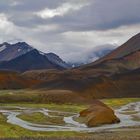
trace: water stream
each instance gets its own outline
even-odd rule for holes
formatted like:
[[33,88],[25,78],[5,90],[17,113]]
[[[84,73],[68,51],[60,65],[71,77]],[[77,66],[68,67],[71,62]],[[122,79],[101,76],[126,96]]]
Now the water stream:
[[[0,113],[1,113],[7,118],[7,122],[14,125],[17,125],[23,128],[34,131],[74,131],[81,132],[79,131],[87,132],[91,132],[109,130],[113,130],[111,129],[133,126],[140,126],[140,121],[134,119],[134,116],[138,118],[140,118],[140,102],[134,102],[136,103],[131,103],[121,107],[120,108],[115,110],[115,114],[120,118],[121,122],[117,124],[112,124],[99,126],[97,127],[89,128],[84,124],[82,124],[74,120],[74,118],[79,116],[79,114],[68,112],[64,112],[52,110],[50,110],[46,108],[36,109],[30,108],[16,107],[9,107],[9,110],[8,107],[5,107],[0,107]],[[62,114],[66,114],[67,115],[63,117],[63,121],[65,122],[65,126],[64,124],[60,125],[45,125],[33,123],[18,118],[19,115],[23,113],[24,112],[28,112],[32,113],[37,112],[42,113],[47,116],[52,117],[58,117],[56,114],[58,113]],[[55,115],[50,115],[50,113],[56,113]],[[12,108],[14,109],[10,109]]]

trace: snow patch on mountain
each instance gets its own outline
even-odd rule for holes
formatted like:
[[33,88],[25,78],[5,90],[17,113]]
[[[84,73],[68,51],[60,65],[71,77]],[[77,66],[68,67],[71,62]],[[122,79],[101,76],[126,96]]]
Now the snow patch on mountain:
[[6,45],[4,45],[0,47],[0,52],[1,52],[7,48]]
[[[52,68],[65,69],[69,68],[69,65],[60,58],[60,57],[53,53],[44,53],[32,47],[25,42],[19,42],[15,44],[12,44],[6,43],[0,44],[0,62],[8,62],[5,65],[9,68],[11,67],[7,65],[11,65],[14,66],[9,62],[16,64],[16,62],[20,60],[20,61],[26,63],[25,62],[24,60],[21,60],[21,58],[25,59],[24,56],[27,58],[27,57],[26,53],[29,56],[27,62],[29,61],[33,64],[31,65],[35,65],[31,59],[32,59],[38,63],[39,64],[37,67],[40,68],[44,68],[44,69],[48,67],[48,68]],[[22,63],[23,67],[22,65],[21,68],[28,67],[26,66]],[[17,66],[14,67],[16,67],[15,69],[16,71]],[[41,64],[42,64],[40,67],[39,65]],[[39,61],[40,59],[40,63]],[[44,66],[42,65],[44,64]]]
[[38,52],[42,55],[44,55],[46,54],[40,51]]
[[18,49],[18,52],[22,51],[20,50],[22,49]]
[[72,66],[69,65],[64,61],[57,55],[53,53],[47,53],[46,56],[48,59],[50,61],[55,64],[59,65],[65,68],[69,68]]

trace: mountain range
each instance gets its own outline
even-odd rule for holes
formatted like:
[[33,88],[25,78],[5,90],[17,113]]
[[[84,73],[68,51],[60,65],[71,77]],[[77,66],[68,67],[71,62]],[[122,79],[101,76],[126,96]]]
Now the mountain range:
[[[18,70],[23,73],[19,73],[13,76],[13,83],[19,76],[18,81],[22,81],[23,78],[29,81],[29,83],[35,83],[33,84],[29,84],[26,88],[40,89],[51,90],[67,90],[72,91],[81,95],[85,97],[92,98],[102,98],[125,97],[139,97],[140,86],[140,34],[137,34],[122,45],[108,54],[99,59],[94,62],[75,68],[69,69],[66,63],[57,56],[51,53],[49,54],[40,53],[38,50],[32,48],[29,50],[27,49],[25,53],[15,58],[8,57],[10,60],[5,60],[0,63],[0,68],[2,67],[8,69],[9,66],[11,70]],[[1,52],[3,52],[5,47],[2,46]],[[47,65],[46,62],[50,62]]]
[[[50,69],[56,69],[61,70],[68,69],[74,67],[78,67],[82,65],[84,65],[84,63],[76,62],[78,63],[73,63],[69,62],[67,63],[64,61],[57,55],[53,53],[44,53],[34,48],[25,42],[19,42],[14,44],[10,44],[6,42],[2,43],[4,44],[0,44],[0,69],[3,70],[10,70],[14,71],[23,72],[30,70]],[[108,48],[102,48],[95,51],[93,51],[87,54],[86,63],[92,62],[95,58],[99,58],[102,57],[107,54],[112,50]]]
[[89,96],[92,98],[125,97],[136,97],[140,96],[138,91],[140,90],[140,38],[140,34],[137,34],[137,35],[133,37],[125,43],[105,56],[92,63],[78,67],[73,69],[62,71],[32,71],[23,73],[24,76],[30,78],[34,78],[40,80],[44,81],[36,86],[37,88],[52,89],[62,89],[75,91],[84,95]]
[[113,49],[113,48],[117,47],[116,46],[108,44],[107,45],[99,46],[89,50],[89,51],[84,52],[84,56],[82,53],[81,55],[83,56],[84,60],[78,61],[77,59],[77,62],[73,62],[72,60],[72,62],[68,62],[68,64],[70,64],[74,69],[74,67],[78,67],[83,65],[88,64],[95,61],[95,60],[99,60],[98,59],[103,57],[110,53]]
[[60,58],[60,57],[53,53],[44,53],[32,47],[26,43],[24,42],[19,42],[15,44],[12,44],[6,43],[0,44],[0,69],[5,70],[10,70],[22,72],[29,70],[44,69],[58,69],[60,70],[70,68],[70,66]]

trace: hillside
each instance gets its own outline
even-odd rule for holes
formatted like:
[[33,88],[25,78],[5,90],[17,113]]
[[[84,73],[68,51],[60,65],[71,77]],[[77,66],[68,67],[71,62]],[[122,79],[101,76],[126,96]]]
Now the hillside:
[[106,60],[114,59],[118,59],[131,54],[136,52],[140,50],[140,33],[136,35],[131,38],[125,43],[119,47],[115,50],[110,53],[104,57],[96,61],[95,63],[99,63]]
[[60,57],[53,53],[44,53],[32,47],[25,42],[19,42],[15,44],[12,44],[6,43],[0,44],[0,69],[3,70],[10,70],[14,71],[23,72],[28,70],[45,69],[58,69],[60,70],[70,68],[70,66],[60,58]]
[[25,54],[14,59],[10,61],[2,62],[0,64],[0,69],[4,69],[8,70],[17,71],[23,72],[28,70],[43,69],[60,69],[60,70],[64,69],[64,68],[57,64],[55,64],[48,60],[46,56],[42,55],[40,55],[38,51],[34,49],[34,50],[31,51]]
[[19,89],[30,88],[34,85],[40,84],[38,83],[41,81],[37,80],[32,80],[28,78],[25,78],[18,73],[17,72],[7,71],[0,71],[0,89]]
[[[36,89],[42,89],[46,91],[51,90],[68,90],[83,96],[86,98],[103,98],[126,97],[140,97],[139,91],[140,89],[140,51],[139,52],[140,35],[138,34],[126,43],[108,55],[104,57],[97,62],[97,61],[88,65],[87,65],[72,69],[69,69],[61,71],[61,67],[57,67],[59,66],[51,63],[44,63],[47,61],[45,56],[39,55],[37,50],[33,50],[11,61],[10,64],[1,63],[0,66],[7,67],[13,67],[13,71],[15,66],[21,71],[25,72],[19,75],[22,77],[24,77],[23,83],[25,82],[24,80],[30,79],[32,81],[37,81],[37,84],[32,84],[31,88]],[[121,59],[117,54],[117,50],[121,50]],[[132,49],[131,44],[137,46]],[[20,66],[21,63],[25,69],[23,69]],[[52,69],[43,69],[43,67],[50,68]],[[24,70],[30,68],[28,72]],[[126,53],[126,50],[130,50]],[[36,70],[31,70],[36,68]],[[64,94],[62,92],[61,96]],[[42,70],[39,68],[42,67]],[[104,59],[104,61],[100,60]],[[114,53],[114,58],[113,56]]]
[[140,96],[138,91],[140,90],[139,86],[140,84],[140,70],[139,72],[140,64],[140,33],[132,38],[127,42],[106,56],[93,63],[69,70],[61,71],[51,71],[53,70],[47,71],[31,71],[23,73],[23,76],[37,79],[42,80],[42,82],[36,86],[34,87],[36,88],[53,89],[64,89],[69,90],[76,91],[87,96],[89,96],[92,98],[124,97],[138,97]]
[[93,69],[98,71],[98,69],[101,69],[102,72],[107,71],[111,74],[126,72],[127,71],[136,69],[140,67],[140,34],[138,34],[136,35],[130,39],[125,43],[107,55],[94,62],[84,66],[80,67],[81,70],[89,70]]
[[87,75],[86,73],[78,72],[79,71],[68,72],[68,71],[64,73],[64,72],[49,71],[43,72],[35,71],[32,73],[31,71],[23,74],[25,77],[29,77],[33,79],[38,79],[43,81],[34,87],[36,90],[36,88],[39,89],[51,90],[53,89],[60,90],[62,89],[74,91],[79,93],[87,97],[96,98],[105,98],[124,97],[140,97],[139,92],[138,92],[140,89],[140,72],[137,70],[136,72],[135,70],[124,74],[117,74],[107,77],[109,76],[102,76],[94,77],[96,76]]

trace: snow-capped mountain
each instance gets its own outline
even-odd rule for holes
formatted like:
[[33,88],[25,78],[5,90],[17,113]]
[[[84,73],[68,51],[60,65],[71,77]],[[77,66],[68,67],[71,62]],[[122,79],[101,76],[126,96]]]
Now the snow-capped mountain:
[[55,64],[57,64],[61,66],[62,67],[66,68],[70,68],[71,66],[64,61],[57,55],[53,53],[46,53],[48,54],[44,54],[47,56],[48,60]]
[[60,58],[60,57],[53,53],[44,53],[37,50],[26,43],[24,42],[19,42],[15,44],[11,44],[4,42],[6,43],[0,44],[0,69],[5,69],[18,71],[22,71],[22,72],[27,70],[44,69],[65,69],[69,68],[69,65]]
[[34,49],[31,47],[31,46],[24,42],[19,42],[15,44],[11,44],[4,42],[6,43],[1,44],[0,47],[0,61],[8,61],[20,56],[27,53],[28,52]]

